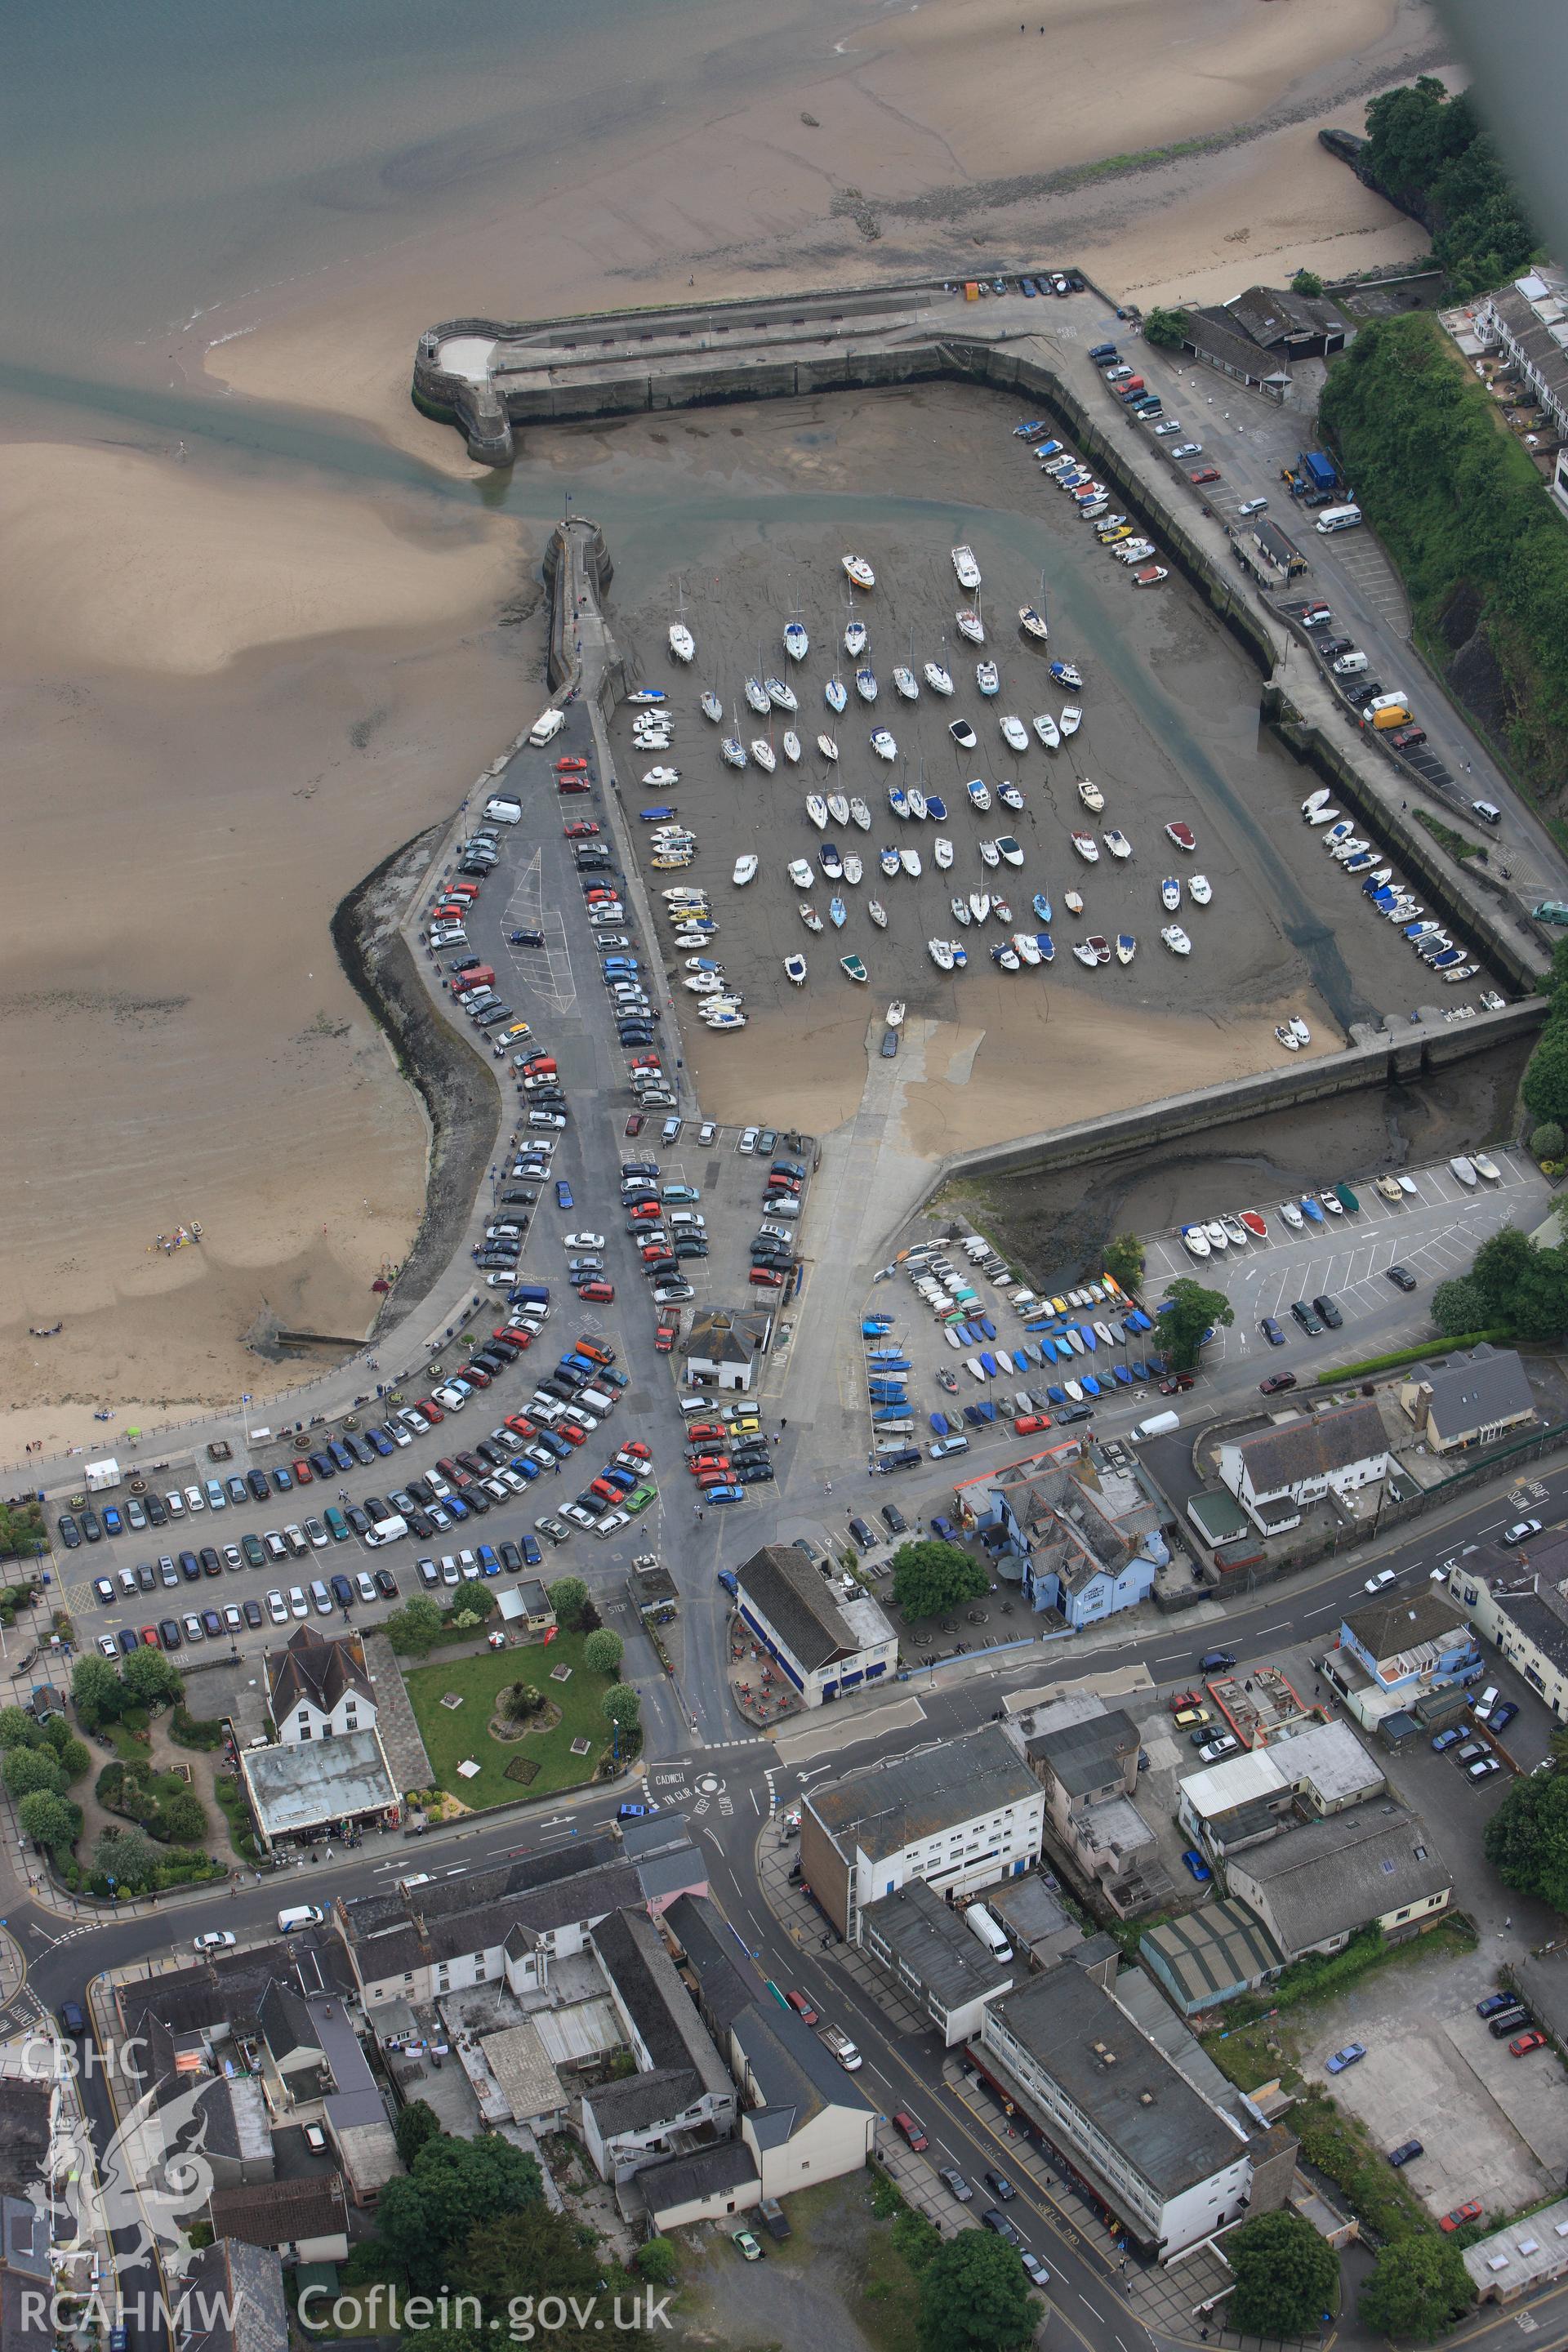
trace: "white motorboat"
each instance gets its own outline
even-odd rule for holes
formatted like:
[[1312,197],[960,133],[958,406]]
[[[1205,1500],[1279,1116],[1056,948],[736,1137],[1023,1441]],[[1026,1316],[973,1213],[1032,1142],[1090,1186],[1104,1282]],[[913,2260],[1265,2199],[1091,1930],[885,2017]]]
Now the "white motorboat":
[[779,678],[771,676],[763,680],[772,707],[793,713],[798,707],[797,698],[792,688]]
[[630,692],[626,698],[631,706],[655,706],[666,704],[668,697],[664,689],[644,688]]
[[721,722],[723,716],[723,706],[719,697],[710,690],[704,690],[700,698],[700,706],[704,716],[715,723]]
[[825,928],[822,919],[809,903],[803,903],[799,908],[800,917],[808,930],[819,933],[823,931]]
[[1014,919],[1013,908],[1007,899],[992,893],[992,913],[1005,929],[1010,929]]
[[1213,1251],[1218,1253],[1228,1253],[1228,1239],[1222,1223],[1216,1219],[1205,1223],[1204,1231]]
[[1299,1042],[1285,1024],[1277,1024],[1274,1033],[1278,1040],[1285,1049],[1293,1053],[1299,1050]]
[[879,861],[882,873],[889,878],[896,877],[900,870],[900,852],[896,847],[889,845],[882,848],[879,853]]
[[836,740],[826,733],[820,733],[816,739],[816,747],[823,757],[832,762],[837,762],[839,755]]
[[1304,818],[1310,818],[1313,812],[1322,807],[1331,797],[1331,789],[1327,787],[1316,788],[1301,803],[1301,813]]
[[912,671],[906,667],[899,666],[892,673],[895,689],[902,698],[911,701],[918,699],[919,687]]
[[928,806],[923,794],[917,788],[910,786],[906,789],[906,799],[908,814],[911,820],[924,822],[928,814]]
[[961,635],[968,641],[974,644],[983,643],[984,635],[983,624],[977,612],[969,606],[960,609],[955,614],[955,622]]
[[1370,848],[1370,842],[1353,835],[1350,838],[1337,845],[1331,853],[1334,861],[1343,866],[1352,860],[1366,855]]
[[967,750],[975,748],[977,738],[973,729],[966,719],[960,718],[949,722],[948,729],[951,737],[960,748]]
[[1310,826],[1316,827],[1327,826],[1340,821],[1340,812],[1326,804],[1320,804],[1317,808],[1306,813],[1306,820]]
[[1289,1019],[1288,1024],[1300,1045],[1304,1046],[1310,1043],[1310,1031],[1305,1021],[1299,1016],[1293,1014]]
[[897,756],[897,742],[889,730],[882,727],[872,730],[869,740],[871,749],[876,755],[887,761],[891,761]]
[[1181,903],[1183,887],[1179,877],[1168,877],[1163,879],[1160,887],[1161,901],[1166,910],[1173,913],[1178,910]]
[[1074,829],[1070,835],[1073,847],[1084,861],[1089,864],[1098,863],[1100,858],[1100,847],[1092,835]]
[[1019,609],[1018,617],[1023,630],[1040,642],[1045,642],[1048,636],[1048,629],[1045,618],[1034,606],[1026,604]]
[[1041,952],[1035,937],[1031,934],[1020,931],[1012,934],[1010,943],[1024,964],[1032,967],[1038,967],[1042,961]]
[[1136,950],[1137,942],[1134,935],[1121,932],[1117,937],[1115,951],[1118,961],[1125,967],[1132,962]]
[[1289,1227],[1296,1231],[1303,1231],[1305,1227],[1305,1218],[1298,1204],[1293,1201],[1285,1201],[1279,1204],[1278,1213]]
[[841,559],[842,568],[852,583],[862,590],[869,591],[875,587],[875,574],[871,564],[864,558],[855,554],[846,554]]
[[1209,1242],[1203,1229],[1197,1226],[1187,1226],[1181,1229],[1181,1237],[1189,1253],[1196,1259],[1206,1260],[1211,1254]]
[[671,624],[668,632],[668,643],[672,656],[683,664],[689,664],[695,656],[695,641],[689,630],[682,623]]
[[1021,845],[1015,837],[1008,834],[996,837],[995,846],[1003,861],[1015,867],[1021,867],[1024,861],[1024,853]]
[[933,840],[933,856],[937,867],[943,870],[951,868],[953,862],[953,845],[952,840],[945,835],[938,835]]
[[1072,951],[1076,959],[1087,967],[1095,969],[1100,960],[1096,946],[1091,940],[1074,941]]
[[952,560],[959,585],[966,592],[972,592],[981,584],[981,573],[972,551],[967,545],[960,545],[952,549]]
[[1080,779],[1076,789],[1085,808],[1095,814],[1102,813],[1105,805],[1104,797],[1100,787],[1089,779]]
[[965,790],[972,805],[981,813],[986,812],[991,804],[991,797],[988,786],[981,779],[972,779],[967,782]]
[[1080,728],[1083,714],[1080,707],[1069,704],[1064,707],[1059,719],[1059,731],[1064,739],[1072,737]]
[[1162,929],[1161,939],[1174,954],[1184,957],[1191,953],[1191,942],[1185,932],[1179,925],[1173,924]]
[[820,830],[825,830],[828,821],[828,813],[826,801],[820,794],[814,793],[806,795],[805,811],[810,821]]
[[723,982],[718,976],[711,974],[700,974],[687,978],[682,984],[688,991],[701,996],[711,996],[721,992],[723,988]]
[[791,659],[797,662],[805,658],[809,648],[809,639],[806,630],[798,619],[792,619],[786,625],[783,635],[786,652]]
[[841,713],[847,706],[847,691],[842,680],[836,675],[826,682],[824,689],[826,701],[836,713]]
[[981,839],[976,845],[984,863],[990,867],[998,867],[1000,861],[1000,854],[995,841],[992,839]]
[[906,1014],[906,1003],[901,1000],[895,1000],[889,1005],[885,1017],[888,1027],[895,1030],[902,1024]]
[[746,1024],[746,1016],[742,1012],[729,1008],[713,1011],[704,1008],[702,1015],[705,1026],[713,1031],[726,1031],[742,1029]]
[[1054,661],[1050,665],[1050,674],[1058,684],[1075,690],[1081,689],[1083,683],[1082,675],[1075,664]]
[[886,928],[888,920],[886,909],[879,899],[872,898],[867,901],[867,911],[872,922],[879,928]]
[[874,671],[869,665],[863,665],[857,670],[855,680],[857,692],[862,700],[868,703],[874,703],[878,698],[879,687]]
[[859,885],[864,874],[863,862],[858,855],[851,852],[845,854],[843,860],[843,875],[845,881],[852,887]]
[[755,676],[749,676],[744,679],[743,688],[744,697],[750,709],[759,716],[768,716],[772,707],[766,686],[761,678]]
[[829,814],[835,823],[841,826],[849,822],[848,800],[840,793],[834,792],[826,796]]
[[795,986],[805,986],[807,977],[806,959],[796,951],[784,959],[784,967],[786,976]]
[[1015,715],[1005,715],[999,721],[1001,733],[1010,748],[1021,753],[1027,751],[1028,734],[1021,720]]
[[1016,813],[1022,813],[1026,806],[1025,797],[1021,790],[1009,780],[1004,780],[997,787],[997,797],[1000,804]]
[[1104,842],[1113,857],[1122,861],[1130,858],[1132,853],[1131,843],[1122,832],[1115,828],[1107,831],[1103,836]]
[[1328,828],[1322,836],[1325,846],[1331,849],[1354,835],[1354,825],[1352,820],[1342,819]]
[[776,770],[777,761],[772,744],[766,739],[760,738],[752,740],[750,747],[751,754],[754,762],[766,772],[773,773]]
[[932,690],[945,697],[951,697],[954,690],[952,679],[948,670],[941,665],[933,662],[926,662],[922,667],[922,677]]
[[802,757],[802,748],[799,735],[793,730],[786,729],[782,734],[781,746],[787,761],[796,765]]
[[854,659],[865,651],[868,641],[868,632],[864,624],[858,619],[852,618],[847,623],[843,635],[844,650]]
[[983,924],[990,914],[992,903],[990,896],[984,892],[970,893],[968,900],[969,914],[977,924]]
[[869,832],[871,820],[868,805],[860,797],[852,797],[849,802],[849,814],[851,822],[860,830]]
[[948,973],[953,970],[953,956],[952,944],[944,940],[932,938],[927,940],[928,952],[939,970]]
[[1042,712],[1036,715],[1033,722],[1036,732],[1043,747],[1053,751],[1058,748],[1060,740],[1059,731],[1056,721],[1050,714]]
[[1208,878],[1204,874],[1194,874],[1187,884],[1189,894],[1194,903],[1200,906],[1206,906],[1211,902],[1213,892]]
[[658,765],[646,772],[641,780],[644,785],[656,787],[671,785],[679,782],[680,772],[678,769]]
[[993,961],[1003,970],[1015,972],[1021,969],[1018,956],[1008,940],[997,945],[993,945],[990,950]]
[[732,883],[737,886],[744,886],[753,878],[758,871],[759,860],[756,855],[748,852],[737,859],[732,871]]
[[918,878],[922,871],[921,861],[917,851],[911,848],[901,848],[900,852],[900,864],[904,873],[913,878]]
[[1250,1238],[1247,1229],[1236,1215],[1226,1213],[1220,1221],[1231,1246],[1239,1250],[1247,1247]]
[[726,763],[738,770],[743,770],[748,764],[749,756],[743,744],[738,738],[727,737],[721,742],[721,755]]
[[999,672],[994,661],[986,660],[976,664],[976,679],[979,691],[989,698],[999,691]]
[[[966,927],[973,920],[969,899],[955,894],[949,903],[956,922]],[[985,900],[985,912],[989,914],[989,898]]]
[[798,889],[804,890],[811,887],[814,878],[813,869],[807,860],[802,858],[791,861],[787,869],[788,877],[793,885]]

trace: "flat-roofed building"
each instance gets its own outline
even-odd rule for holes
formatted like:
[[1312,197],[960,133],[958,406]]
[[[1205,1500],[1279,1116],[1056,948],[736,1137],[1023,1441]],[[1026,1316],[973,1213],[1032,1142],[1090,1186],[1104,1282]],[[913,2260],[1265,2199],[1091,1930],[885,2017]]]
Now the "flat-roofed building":
[[929,2016],[949,2048],[977,2034],[984,2004],[1010,1989],[1026,1972],[1025,1962],[998,1963],[963,1919],[922,1881],[915,1879],[861,1909],[860,1946]]

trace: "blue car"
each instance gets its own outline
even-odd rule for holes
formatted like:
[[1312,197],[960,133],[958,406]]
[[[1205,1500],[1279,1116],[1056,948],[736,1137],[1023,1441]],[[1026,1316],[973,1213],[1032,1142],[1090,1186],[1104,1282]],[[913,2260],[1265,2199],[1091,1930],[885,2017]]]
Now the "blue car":
[[461,1496],[454,1493],[442,1498],[442,1507],[452,1519],[458,1521],[465,1520],[471,1515],[470,1507]]
[[574,1205],[574,1197],[570,1184],[563,1179],[555,1181],[555,1194],[557,1206],[563,1210],[571,1210]]
[[123,1532],[123,1523],[120,1510],[114,1506],[105,1506],[102,1510],[101,1517],[104,1534],[108,1537],[116,1537]]
[[745,1487],[736,1485],[722,1485],[709,1488],[703,1497],[704,1504],[725,1504],[743,1500],[745,1496]]
[[1183,1863],[1195,1881],[1201,1884],[1210,1882],[1212,1872],[1196,1850],[1187,1849],[1182,1854]]
[[1344,2046],[1326,2062],[1326,2071],[1331,2074],[1338,2074],[1363,2059],[1367,2053],[1364,2046],[1357,2042],[1352,2042]]
[[1458,1743],[1464,1735],[1458,1727],[1450,1727],[1432,1738],[1430,1745],[1435,1752],[1443,1753]]
[[522,1534],[519,1539],[525,1562],[528,1566],[537,1568],[542,1564],[542,1555],[536,1539],[530,1534]]
[[1518,2006],[1517,1998],[1512,1992],[1495,1991],[1475,2005],[1477,2016],[1486,2019]]
[[1519,1711],[1516,1704],[1510,1701],[1503,1701],[1493,1706],[1487,1717],[1488,1727],[1495,1734],[1505,1728],[1515,1717]]
[[483,1575],[487,1577],[500,1576],[500,1567],[499,1557],[493,1547],[488,1544],[480,1544],[477,1549],[477,1558]]
[[1034,298],[1037,294],[1037,289],[1033,279],[1026,277],[1020,279],[1020,289],[1025,298]]
[[395,1450],[392,1440],[381,1429],[373,1427],[366,1430],[366,1438],[378,1454],[384,1458],[389,1458]]
[[940,1514],[932,1514],[931,1521],[932,1532],[940,1538],[946,1541],[959,1541],[962,1531],[955,1529],[952,1524]]

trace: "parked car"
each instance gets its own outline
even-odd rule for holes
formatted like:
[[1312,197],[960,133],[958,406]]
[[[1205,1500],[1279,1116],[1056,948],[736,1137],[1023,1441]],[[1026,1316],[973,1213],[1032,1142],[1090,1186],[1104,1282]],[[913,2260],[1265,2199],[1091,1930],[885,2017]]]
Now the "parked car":
[[1388,2161],[1393,2168],[1401,2168],[1424,2153],[1423,2142],[1413,2137],[1388,2152]]
[[1480,2200],[1471,2199],[1441,2218],[1438,2227],[1444,2231],[1450,2233],[1480,2219],[1484,2210]]
[[1326,2071],[1331,2074],[1338,2074],[1363,2059],[1367,2053],[1365,2047],[1358,2042],[1352,2042],[1344,2046],[1326,2061]]
[[1182,1862],[1196,1883],[1205,1884],[1210,1881],[1212,1873],[1201,1855],[1194,1849],[1187,1849],[1182,1853]]

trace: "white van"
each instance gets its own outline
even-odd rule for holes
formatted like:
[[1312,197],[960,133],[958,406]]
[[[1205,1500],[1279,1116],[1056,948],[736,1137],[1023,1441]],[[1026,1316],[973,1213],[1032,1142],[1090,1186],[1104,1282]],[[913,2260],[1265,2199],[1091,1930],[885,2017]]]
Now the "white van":
[[522,813],[521,803],[508,797],[494,797],[487,802],[485,813],[487,819],[511,826],[521,823]]
[[579,1391],[574,1401],[576,1406],[584,1408],[601,1421],[608,1418],[615,1409],[615,1399],[607,1393],[590,1385]]
[[1013,1948],[999,1924],[983,1902],[975,1901],[967,1906],[963,1915],[966,1924],[995,1960],[1008,1963],[1014,1957]]
[[1338,657],[1332,664],[1332,669],[1338,676],[1346,677],[1364,673],[1370,665],[1365,653],[1359,650],[1353,650]]
[[301,1905],[279,1911],[277,1923],[279,1933],[287,1934],[310,1927],[321,1926],[324,1921],[324,1911],[315,1905]]
[[393,1542],[407,1535],[409,1531],[405,1519],[400,1514],[394,1514],[387,1518],[375,1523],[368,1529],[364,1538],[366,1545],[372,1548]]
[[1174,1432],[1180,1425],[1180,1416],[1173,1411],[1166,1410],[1152,1415],[1137,1425],[1134,1434],[1140,1440]]
[[1405,708],[1409,699],[1403,691],[1395,690],[1371,698],[1363,707],[1362,714],[1363,719],[1375,716],[1380,711],[1394,708]]
[[558,735],[564,724],[564,713],[556,708],[547,708],[541,715],[531,730],[528,739],[530,745],[537,748],[548,744]]
[[1363,520],[1362,511],[1357,505],[1349,504],[1326,509],[1317,520],[1316,529],[1319,533],[1326,535],[1337,531],[1359,526]]

